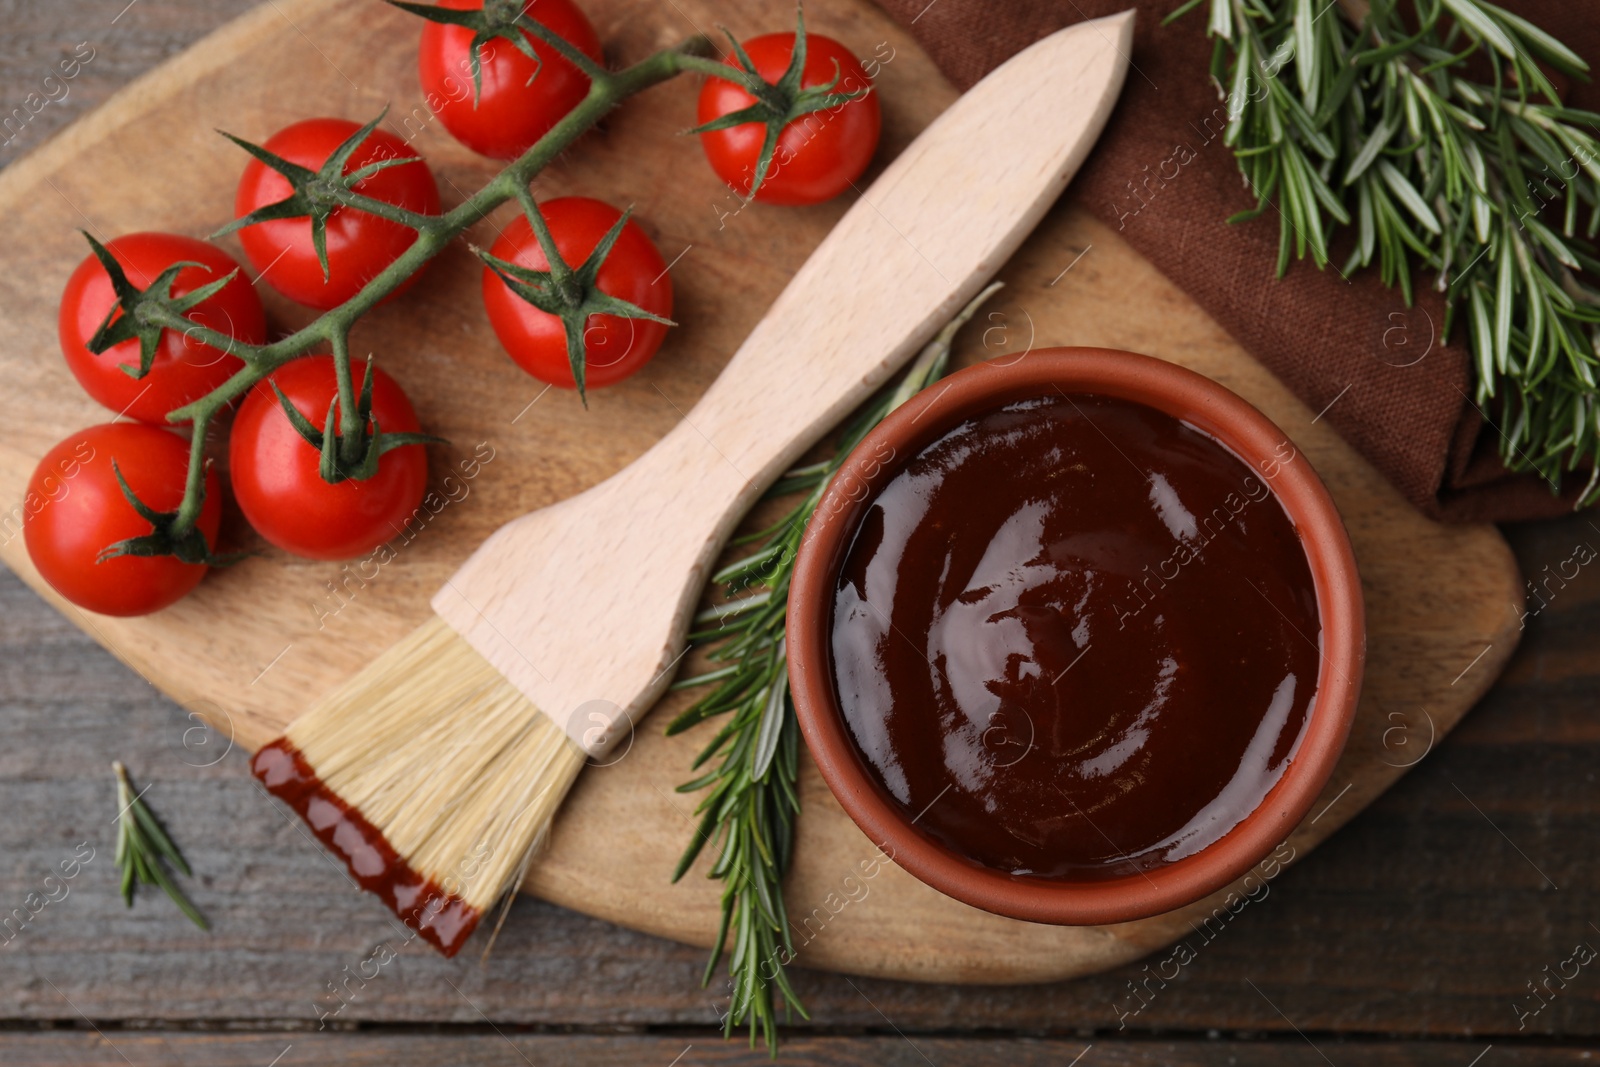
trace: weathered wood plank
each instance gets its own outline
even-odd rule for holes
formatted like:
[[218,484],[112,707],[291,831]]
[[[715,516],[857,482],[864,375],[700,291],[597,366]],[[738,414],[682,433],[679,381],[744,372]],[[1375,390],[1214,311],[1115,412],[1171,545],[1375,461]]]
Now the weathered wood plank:
[[[80,840],[98,849],[65,900],[50,906],[0,953],[0,1009],[6,1017],[72,1021],[69,1000],[96,1019],[314,1021],[340,1002],[326,991],[396,933],[291,824],[270,811],[233,754],[214,767],[190,767],[215,757],[189,719],[6,575],[0,587],[0,811],[0,915],[17,905]],[[1589,907],[1600,880],[1593,842],[1596,808],[1592,778],[1600,747],[1593,711],[1597,666],[1590,650],[1600,627],[1600,577],[1585,572],[1537,618],[1503,683],[1417,770],[1197,951],[1197,959],[1127,1023],[1131,1029],[1292,1031],[1284,1016],[1303,1029],[1458,1035],[1516,1035],[1515,998],[1582,940],[1600,945]],[[479,1008],[498,1023],[565,1025],[710,1024],[717,999],[698,988],[700,952],[522,899],[486,970],[408,949],[364,986],[352,979],[338,1022],[476,1023]],[[820,1026],[931,1029],[1115,1030],[1140,966],[1083,982],[1013,989],[911,985],[798,972],[798,984]],[[210,936],[194,931],[162,898],[145,898],[129,913],[117,898],[110,865],[112,794],[107,762],[115,756],[130,761],[200,872],[193,896],[216,925]],[[1586,970],[1526,1024],[1524,1033],[1600,1035],[1600,984]],[[1581,519],[1515,534],[1526,570],[1563,558],[1588,525]]]
[[[254,5],[257,0],[162,0],[158,3],[122,0],[74,0],[70,4],[40,0],[0,0],[0,92],[0,165],[7,165],[46,142],[52,133],[103,103],[115,90]],[[61,63],[77,60],[74,76],[63,79]]]
[[[654,1067],[770,1063],[765,1054],[708,1034],[650,1036],[487,1034],[459,1035],[360,1035],[171,1033],[110,1031],[99,1034],[89,1031],[0,1035],[0,1059],[40,1067],[81,1067],[85,1064],[206,1064],[212,1067],[290,1067],[310,1063],[371,1064],[386,1067],[502,1067],[510,1063],[550,1064],[580,1062],[601,1067]],[[793,1067],[959,1067],[1004,1063],[1014,1067],[1055,1067],[1082,1062],[1085,1067],[1294,1067],[1341,1063],[1419,1067],[1461,1067],[1492,1048],[1493,1064],[1551,1067],[1593,1062],[1592,1052],[1569,1048],[1521,1048],[1478,1042],[1347,1042],[1321,1035],[1262,1041],[1185,1040],[1173,1041],[1118,1041],[1114,1039],[979,1039],[887,1034],[882,1036],[800,1037],[784,1044],[780,1062]]]

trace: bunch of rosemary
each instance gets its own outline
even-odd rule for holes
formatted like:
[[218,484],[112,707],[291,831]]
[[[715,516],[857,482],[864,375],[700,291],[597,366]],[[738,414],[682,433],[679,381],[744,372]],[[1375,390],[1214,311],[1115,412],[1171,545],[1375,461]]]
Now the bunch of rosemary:
[[677,882],[709,843],[721,849],[708,875],[723,882],[721,928],[703,979],[709,983],[732,931],[727,957],[732,990],[724,1027],[729,1036],[738,1025],[748,1025],[752,1047],[759,1032],[775,1053],[778,1004],[807,1016],[783,968],[794,953],[781,886],[792,859],[794,818],[801,804],[796,786],[801,741],[789,689],[785,640],[787,600],[794,563],[807,524],[832,478],[864,435],[890,412],[946,372],[953,336],[1001,284],[995,282],[978,295],[925,347],[898,383],[875,398],[844,428],[832,458],[788,471],[767,493],[766,499],[805,494],[773,525],[735,540],[733,546],[760,544],[757,549],[712,576],[711,593],[721,600],[697,616],[691,644],[706,649],[712,670],[674,683],[674,689],[716,686],[667,726],[669,736],[721,715],[729,718],[694,761],[694,770],[716,761],[706,773],[680,786],[679,792],[710,790],[696,809],[702,818],[672,877]]
[[[1330,263],[1330,245],[1340,229],[1354,227],[1354,242],[1341,274],[1376,262],[1383,280],[1412,300],[1412,267],[1428,272],[1447,301],[1446,337],[1457,315],[1464,317],[1476,371],[1476,403],[1500,432],[1502,457],[1512,470],[1535,471],[1556,488],[1563,474],[1600,455],[1600,390],[1596,380],[1600,295],[1592,280],[1600,266],[1592,241],[1600,224],[1600,115],[1566,107],[1545,69],[1576,78],[1588,69],[1581,57],[1539,27],[1484,0],[1415,0],[1405,8],[1389,0],[1227,0],[1187,0],[1168,20],[1206,3],[1214,43],[1212,74],[1227,101],[1226,141],[1259,203],[1235,219],[1256,217],[1273,205],[1280,216],[1279,272],[1307,254],[1320,269]],[[1583,505],[1600,499],[1599,463],[1582,494]]]

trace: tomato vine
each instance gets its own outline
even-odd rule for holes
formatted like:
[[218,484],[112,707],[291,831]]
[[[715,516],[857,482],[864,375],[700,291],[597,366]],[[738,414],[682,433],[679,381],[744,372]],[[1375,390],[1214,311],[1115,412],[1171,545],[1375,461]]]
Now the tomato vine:
[[[128,325],[115,335],[137,336],[167,328],[237,357],[245,365],[215,390],[167,413],[167,422],[193,424],[184,495],[167,528],[178,537],[195,524],[205,500],[205,431],[218,414],[283,365],[324,349],[331,350],[338,377],[338,426],[358,426],[358,392],[352,371],[348,338],[355,323],[408,280],[451,241],[507,201],[518,200],[527,208],[529,182],[551,161],[623,99],[690,70],[721,77],[725,72],[706,37],[695,37],[617,71],[608,70],[534,20],[523,19],[517,23],[577,65],[590,80],[589,94],[531,147],[456,207],[437,215],[423,215],[366,196],[352,188],[372,165],[345,176],[306,170],[294,176],[301,185],[279,211],[316,215],[340,208],[367,212],[411,228],[417,235],[410,246],[349,299],[288,336],[267,344],[249,344],[186,317],[193,296],[173,300],[159,284],[140,291],[130,285],[118,288],[118,307]],[[352,451],[335,462],[346,472],[360,467],[363,457],[354,451],[369,443],[359,434],[333,436],[331,443]],[[231,137],[264,163],[265,150]],[[357,141],[382,122],[382,114],[351,139]],[[382,162],[386,166],[412,162],[408,159]],[[224,231],[239,228],[246,220],[237,220]]]

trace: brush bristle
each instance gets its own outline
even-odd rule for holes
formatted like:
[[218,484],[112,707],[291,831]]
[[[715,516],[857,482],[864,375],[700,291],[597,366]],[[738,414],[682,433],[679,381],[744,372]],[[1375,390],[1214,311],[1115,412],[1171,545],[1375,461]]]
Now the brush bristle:
[[546,832],[586,758],[570,738],[443,621],[434,617],[384,653],[288,729],[285,736],[329,791],[361,814],[411,868],[482,913],[509,888]]

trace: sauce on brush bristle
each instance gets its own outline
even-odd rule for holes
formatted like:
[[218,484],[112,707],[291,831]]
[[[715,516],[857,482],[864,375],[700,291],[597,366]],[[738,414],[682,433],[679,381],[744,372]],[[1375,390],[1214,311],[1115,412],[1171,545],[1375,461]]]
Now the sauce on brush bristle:
[[460,897],[443,889],[431,878],[413,869],[390,845],[382,833],[354,808],[325,786],[299,751],[282,737],[261,748],[252,761],[252,771],[270,793],[289,805],[305,822],[323,845],[345,862],[352,876],[364,889],[378,896],[403,922],[448,957],[453,957],[476,928],[482,913]]

